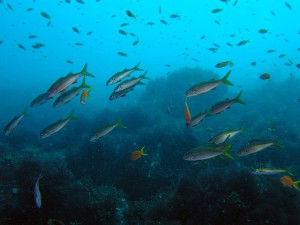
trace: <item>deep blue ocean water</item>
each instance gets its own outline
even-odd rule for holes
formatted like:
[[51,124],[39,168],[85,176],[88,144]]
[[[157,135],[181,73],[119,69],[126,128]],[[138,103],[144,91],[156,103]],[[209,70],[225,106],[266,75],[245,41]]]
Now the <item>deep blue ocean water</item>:
[[[300,58],[300,34],[299,19],[300,3],[295,0],[230,0],[226,2],[218,0],[188,1],[145,1],[73,0],[49,1],[29,0],[22,1],[2,0],[0,4],[1,24],[0,38],[1,70],[0,89],[1,94],[0,123],[3,133],[0,138],[0,224],[63,224],[48,219],[56,219],[66,224],[197,224],[212,225],[267,224],[296,225],[300,224],[297,183],[300,179],[299,150]],[[30,103],[40,94],[47,93],[54,82],[70,73],[79,73],[87,62],[87,69],[94,77],[85,76],[86,84],[92,87],[84,106],[80,102],[82,91],[68,103],[56,108],[52,106],[57,97],[80,85],[82,78],[43,104],[31,108]],[[186,98],[192,118],[201,112],[211,112],[214,105],[227,99],[233,99],[242,91],[241,99],[245,104],[234,103],[231,107],[218,114],[207,116],[195,127],[186,127],[185,108],[185,95],[187,90],[197,84],[223,78],[231,70],[228,80],[234,85],[222,84],[204,94]],[[210,159],[191,162],[183,159],[186,152],[200,146],[208,146],[208,139],[225,131],[243,129],[241,133],[226,142],[226,146],[232,145],[230,152],[234,160],[223,155]],[[122,81],[139,76],[148,71],[142,85],[138,85],[124,96],[114,100],[108,99],[118,83],[107,87],[106,82],[116,73],[133,67],[140,62],[140,71],[136,71]],[[67,118],[72,110],[74,119],[55,134],[46,138],[41,138],[41,132],[51,124]],[[246,156],[238,156],[238,152],[245,146],[257,143],[271,142],[277,145]],[[90,141],[91,135],[101,128],[112,125],[120,119],[123,124],[94,142]],[[28,114],[7,136],[5,131],[10,121],[21,115],[25,108]],[[254,175],[253,170],[259,168],[284,169],[283,173],[272,175]],[[35,203],[34,190],[39,174],[44,175],[39,181],[42,205],[39,209]],[[144,147],[145,154],[133,161],[133,153]],[[282,176],[290,176],[293,182],[291,188],[282,180]],[[218,152],[225,146],[209,146]]]

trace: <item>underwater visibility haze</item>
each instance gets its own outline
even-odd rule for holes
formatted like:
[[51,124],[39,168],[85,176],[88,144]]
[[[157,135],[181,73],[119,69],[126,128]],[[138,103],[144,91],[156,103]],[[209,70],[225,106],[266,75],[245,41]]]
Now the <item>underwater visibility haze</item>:
[[1,28],[0,36],[1,72],[0,87],[1,93],[0,126],[3,131],[0,137],[0,225],[33,225],[37,224],[62,225],[142,225],[162,224],[174,225],[300,225],[300,155],[299,151],[300,63],[300,2],[296,0],[192,0],[188,1],[154,0],[48,0],[0,0]]

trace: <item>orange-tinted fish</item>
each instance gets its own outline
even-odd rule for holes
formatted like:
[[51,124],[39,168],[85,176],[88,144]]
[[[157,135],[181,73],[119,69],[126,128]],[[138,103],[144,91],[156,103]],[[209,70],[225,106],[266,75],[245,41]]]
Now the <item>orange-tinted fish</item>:
[[270,74],[266,73],[265,73],[261,75],[260,74],[260,79],[265,80],[269,80],[270,78]]
[[300,182],[300,181],[293,181],[291,177],[289,176],[284,176],[280,178],[280,182],[285,186],[292,188],[293,187],[299,191],[300,191],[300,187],[299,189],[298,185]]
[[89,87],[89,88],[83,91],[80,97],[80,102],[81,104],[85,104],[86,98],[91,98],[89,95],[89,93],[92,88],[93,87]]
[[189,126],[191,122],[191,115],[188,107],[187,100],[187,96],[185,96],[185,113],[186,125]]
[[145,154],[144,151],[145,146],[143,146],[141,150],[139,150],[132,152],[131,156],[130,157],[131,160],[136,160],[140,158],[142,157],[140,156],[146,156],[149,154]]
[[225,62],[220,62],[215,65],[216,68],[220,68],[228,66],[232,67],[234,64],[230,61],[223,61]]

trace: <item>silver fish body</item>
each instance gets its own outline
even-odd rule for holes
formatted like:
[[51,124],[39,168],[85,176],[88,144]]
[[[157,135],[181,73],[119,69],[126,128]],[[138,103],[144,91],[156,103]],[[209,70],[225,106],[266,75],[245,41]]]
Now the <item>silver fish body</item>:
[[113,75],[106,83],[107,86],[109,86],[119,82],[125,78],[129,76],[135,71],[141,71],[143,70],[137,67],[140,65],[140,61],[136,66],[130,69],[124,69],[124,70]]

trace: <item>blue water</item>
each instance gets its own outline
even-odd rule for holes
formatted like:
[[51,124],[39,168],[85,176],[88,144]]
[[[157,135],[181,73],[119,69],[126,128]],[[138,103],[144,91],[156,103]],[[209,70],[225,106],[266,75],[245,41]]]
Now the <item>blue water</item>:
[[[14,1],[3,0],[0,4],[0,37],[1,71],[0,88],[1,92],[0,127],[4,128],[15,116],[19,116],[26,107],[31,116],[25,117],[9,136],[0,135],[0,224],[46,224],[50,218],[60,220],[67,224],[133,224],[300,224],[299,211],[299,192],[293,187],[282,186],[280,178],[288,174],[256,176],[251,173],[253,169],[262,167],[283,168],[292,168],[294,181],[300,180],[299,155],[299,71],[300,3],[295,0],[236,0],[231,0],[226,3],[219,0],[163,1],[99,1],[85,0],[84,5],[78,1]],[[81,71],[86,62],[94,78],[86,77],[86,83],[93,87],[85,105],[81,105],[79,100],[81,93],[70,102],[58,108],[52,108],[53,99],[35,108],[30,108],[30,102],[40,94],[45,93],[55,81],[71,72],[76,73]],[[192,116],[209,109],[216,103],[228,98],[233,99],[242,90],[241,98],[246,104],[235,104],[220,114],[208,117],[194,128],[187,127],[184,112],[184,94],[190,87],[199,83],[222,78],[231,69],[229,79],[235,86],[221,85],[208,93],[188,98],[188,105]],[[222,157],[192,163],[183,160],[183,155],[192,148],[205,145],[210,138],[222,132],[242,128],[246,131],[231,139],[233,160]],[[139,85],[125,96],[114,100],[108,100],[115,86],[105,86],[110,77],[126,68],[133,68],[138,62],[149,78],[144,80],[145,85]],[[273,147],[249,156],[239,157],[236,153],[252,139],[273,140],[284,145],[279,150]],[[71,121],[61,131],[49,138],[41,139],[40,134],[45,127],[61,119],[65,119],[74,108],[75,121]],[[98,129],[116,122],[119,117],[126,128],[119,127],[96,142],[89,142],[90,135]],[[33,194],[35,182],[42,170],[44,176],[40,181],[42,208],[36,208]],[[133,161],[130,157],[131,153],[144,147],[147,155]],[[230,61],[234,65],[216,69],[216,63]],[[271,79],[264,80],[259,77],[267,72]],[[137,18],[131,18],[125,13],[129,9]],[[41,42],[44,46],[37,49],[31,46]],[[50,16],[50,20],[42,16],[40,12],[46,12]],[[139,77],[143,71],[136,71],[131,76]],[[236,46],[242,40],[250,41],[244,45]],[[68,89],[81,84],[81,78]],[[259,29],[267,29],[266,34],[259,33]],[[76,27],[81,33],[73,32],[72,27]],[[119,30],[124,30],[128,35],[121,35]],[[217,13],[211,13],[215,9],[223,9]],[[117,52],[124,52],[128,56],[121,56]],[[132,45],[138,39],[138,45]],[[179,17],[172,18],[173,13]],[[121,27],[122,22],[128,26]]]

